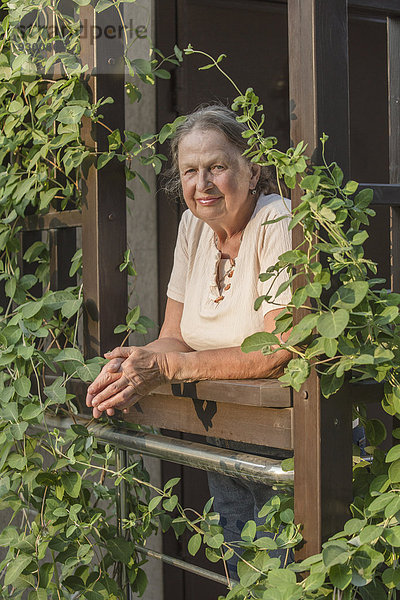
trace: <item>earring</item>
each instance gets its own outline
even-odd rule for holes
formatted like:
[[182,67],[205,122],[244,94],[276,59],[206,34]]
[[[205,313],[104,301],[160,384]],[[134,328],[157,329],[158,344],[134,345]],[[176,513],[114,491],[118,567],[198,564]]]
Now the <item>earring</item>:
[[251,195],[255,195],[256,193],[256,189],[251,189],[253,190],[250,190]]

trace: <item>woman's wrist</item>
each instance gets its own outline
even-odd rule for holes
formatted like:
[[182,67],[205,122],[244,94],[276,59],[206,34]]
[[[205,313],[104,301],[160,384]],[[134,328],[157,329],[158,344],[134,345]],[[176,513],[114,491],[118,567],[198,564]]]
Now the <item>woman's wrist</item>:
[[160,353],[157,358],[161,374],[166,382],[174,382],[195,380],[196,378],[191,376],[188,367],[188,357],[192,355],[192,352],[183,352],[171,351],[173,352]]

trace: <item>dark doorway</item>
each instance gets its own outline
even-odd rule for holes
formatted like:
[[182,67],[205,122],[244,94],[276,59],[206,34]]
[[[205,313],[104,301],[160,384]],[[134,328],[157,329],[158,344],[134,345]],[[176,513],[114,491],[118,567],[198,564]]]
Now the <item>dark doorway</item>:
[[[179,0],[175,2],[160,0],[156,3],[157,37],[156,46],[168,54],[175,43],[182,49],[189,44],[217,58],[222,52],[228,57],[220,64],[242,91],[252,86],[263,103],[266,115],[266,131],[279,139],[279,147],[286,149],[289,145],[288,51],[287,46],[287,6],[281,2],[216,0]],[[238,94],[231,84],[215,69],[198,72],[198,67],[208,62],[206,57],[188,56],[179,70],[173,76],[170,82],[160,82],[158,90],[158,113],[159,125],[174,118],[179,114],[186,114],[203,102],[222,102],[229,106]],[[173,250],[180,214],[185,207],[171,204],[160,192],[158,208],[159,228],[160,318],[165,307],[165,292],[172,266]],[[171,567],[164,567],[164,588],[165,600],[210,600],[227,593],[222,586]],[[176,476],[182,477],[180,498],[184,506],[200,508],[209,497],[206,474],[197,470],[170,465],[165,463],[163,469],[164,480]],[[168,554],[176,553],[189,562],[195,562],[210,570],[213,565],[200,556],[194,560],[188,553],[186,542],[178,541],[173,534],[165,536],[164,551]],[[218,564],[216,569],[222,574],[222,565]],[[176,36],[175,41],[171,35],[174,31]]]

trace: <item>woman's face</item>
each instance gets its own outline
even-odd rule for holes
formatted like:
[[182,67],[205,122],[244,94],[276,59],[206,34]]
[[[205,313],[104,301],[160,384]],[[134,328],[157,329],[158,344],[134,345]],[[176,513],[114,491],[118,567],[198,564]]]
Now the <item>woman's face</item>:
[[260,169],[257,165],[249,164],[242,156],[239,150],[229,142],[222,132],[215,130],[206,130],[194,129],[181,139],[178,149],[178,162],[184,198],[188,207],[195,216],[217,228],[227,226],[234,228],[235,222],[240,223],[247,214],[249,219],[253,209],[250,191],[255,188],[259,175]]

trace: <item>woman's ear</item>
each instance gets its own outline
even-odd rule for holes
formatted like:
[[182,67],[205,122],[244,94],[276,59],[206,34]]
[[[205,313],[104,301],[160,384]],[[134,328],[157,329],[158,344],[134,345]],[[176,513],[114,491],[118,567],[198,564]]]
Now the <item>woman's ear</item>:
[[250,185],[250,189],[254,189],[257,185],[261,173],[261,169],[260,165],[251,162],[250,167],[251,175],[249,183]]

